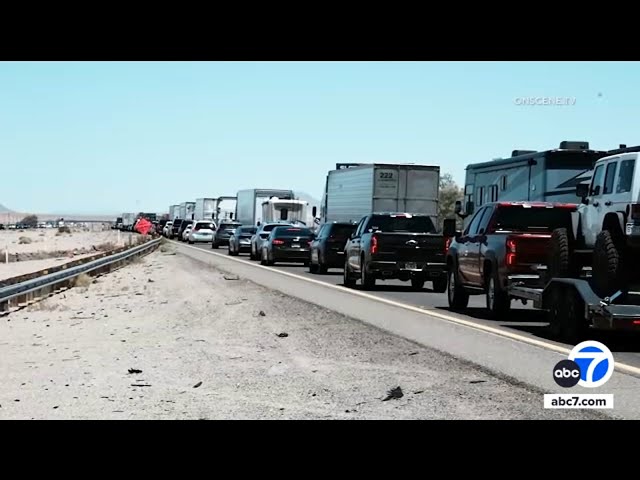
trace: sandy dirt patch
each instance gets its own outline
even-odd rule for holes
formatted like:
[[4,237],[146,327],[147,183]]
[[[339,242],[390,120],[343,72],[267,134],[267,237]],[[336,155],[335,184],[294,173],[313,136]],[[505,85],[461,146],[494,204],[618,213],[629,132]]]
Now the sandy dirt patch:
[[391,335],[354,320],[223,273],[183,256],[165,252],[157,251],[138,262],[97,279],[87,288],[76,288],[0,319],[0,419],[507,419],[600,418],[596,413],[568,410],[543,410],[541,394],[450,357]]

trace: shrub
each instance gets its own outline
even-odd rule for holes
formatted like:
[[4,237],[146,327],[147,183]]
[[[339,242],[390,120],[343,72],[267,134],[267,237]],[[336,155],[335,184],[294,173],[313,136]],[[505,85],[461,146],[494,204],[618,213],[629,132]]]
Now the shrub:
[[76,277],[74,282],[74,286],[79,287],[89,287],[93,281],[91,277],[88,275],[84,273],[83,273]]
[[28,237],[24,236],[20,236],[19,239],[18,243],[21,244],[30,244],[32,243],[32,239]]
[[62,227],[58,227],[58,233],[66,233],[70,234],[71,232],[70,228],[67,226],[60,226]]

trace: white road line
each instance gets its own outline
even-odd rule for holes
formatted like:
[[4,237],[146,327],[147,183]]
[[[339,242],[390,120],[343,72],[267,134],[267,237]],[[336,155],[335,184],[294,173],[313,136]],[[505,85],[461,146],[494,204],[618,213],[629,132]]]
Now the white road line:
[[[431,310],[426,310],[421,308],[387,299],[342,286],[324,282],[252,262],[185,244],[182,246],[244,264],[308,282],[324,287],[333,289],[382,303],[436,318],[446,321],[478,330],[543,348],[563,354],[568,355],[571,349],[540,340],[528,337],[452,316]],[[633,375],[640,376],[640,368],[618,362],[614,362],[616,370]]]

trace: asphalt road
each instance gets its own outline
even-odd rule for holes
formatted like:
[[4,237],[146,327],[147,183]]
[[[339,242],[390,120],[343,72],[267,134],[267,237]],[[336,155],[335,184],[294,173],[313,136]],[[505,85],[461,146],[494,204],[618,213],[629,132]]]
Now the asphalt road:
[[[441,313],[475,323],[513,332],[526,337],[536,339],[562,347],[569,348],[573,346],[556,340],[549,334],[544,312],[534,309],[531,304],[525,305],[518,301],[513,301],[509,318],[503,321],[492,320],[487,316],[484,294],[470,297],[469,306],[464,314],[453,312],[448,309],[447,293],[433,293],[429,281],[422,292],[411,291],[410,283],[395,280],[385,281],[378,280],[374,290],[366,291],[369,294],[427,310]],[[640,335],[617,332],[605,332],[593,331],[589,339],[599,341],[608,346],[615,355],[616,361],[640,368]],[[273,268],[333,285],[343,285],[342,269],[331,269],[324,275],[309,273],[308,269],[300,264],[277,263]],[[212,250],[209,245],[200,244],[195,247],[227,255],[227,248],[223,247],[217,250]],[[250,260],[248,254],[242,254],[234,258],[250,263],[260,264]]]

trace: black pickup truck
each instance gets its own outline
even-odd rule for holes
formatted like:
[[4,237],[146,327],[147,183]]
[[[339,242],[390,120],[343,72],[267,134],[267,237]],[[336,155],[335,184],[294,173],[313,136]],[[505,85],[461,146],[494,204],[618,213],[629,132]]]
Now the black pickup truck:
[[425,281],[432,281],[434,292],[445,293],[447,284],[446,271],[446,253],[449,241],[455,234],[455,219],[445,220],[443,232],[439,234],[432,220],[428,215],[402,213],[371,214],[361,219],[356,229],[347,242],[345,249],[344,286],[353,287],[359,277],[363,289],[373,288],[377,279],[398,279],[402,281],[410,281],[414,289],[419,290],[423,288]]

